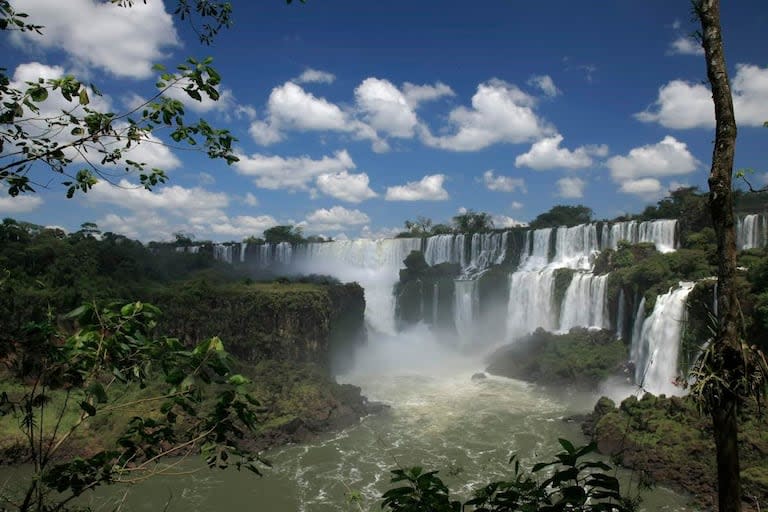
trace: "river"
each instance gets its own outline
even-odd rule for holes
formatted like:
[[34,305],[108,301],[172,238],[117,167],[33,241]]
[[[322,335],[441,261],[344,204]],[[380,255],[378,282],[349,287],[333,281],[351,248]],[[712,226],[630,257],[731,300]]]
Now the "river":
[[[478,484],[510,476],[509,455],[516,452],[528,468],[536,461],[547,460],[560,449],[557,440],[561,436],[579,443],[586,442],[577,424],[563,420],[571,415],[590,411],[596,399],[595,394],[548,390],[519,381],[491,376],[473,380],[472,375],[485,367],[481,359],[445,349],[422,327],[408,333],[378,339],[363,350],[353,371],[339,379],[360,385],[369,398],[391,406],[382,413],[364,418],[358,425],[307,444],[282,447],[266,454],[275,467],[265,470],[263,478],[235,471],[211,471],[204,469],[182,477],[157,477],[130,489],[126,496],[116,488],[89,497],[89,504],[98,510],[112,510],[120,502],[124,511],[166,510],[183,512],[240,510],[273,512],[380,511],[380,495],[389,488],[389,470],[416,465],[438,470],[451,491],[465,499]],[[686,498],[659,487],[646,495],[644,509],[685,511]],[[620,472],[621,479],[628,481],[629,472]],[[185,469],[199,469],[191,461]],[[350,496],[359,496],[359,501],[349,501]]]

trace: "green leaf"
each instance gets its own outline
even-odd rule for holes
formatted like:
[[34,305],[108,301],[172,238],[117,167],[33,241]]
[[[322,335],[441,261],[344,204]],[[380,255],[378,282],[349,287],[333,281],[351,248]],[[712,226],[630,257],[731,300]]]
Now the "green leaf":
[[89,98],[87,93],[87,89],[83,86],[80,90],[79,95],[79,101],[80,105],[87,105],[89,102]]
[[569,441],[565,439],[559,437],[558,441],[563,448],[570,454],[574,454],[576,450],[573,444]]
[[88,392],[93,395],[98,403],[105,403],[109,400],[105,389],[101,383],[95,382],[88,387]]
[[81,401],[83,402],[80,402],[80,408],[89,416],[95,416],[96,414],[96,410],[92,405],[85,401]]
[[250,383],[249,379],[239,374],[235,374],[230,377],[229,378],[227,382],[231,385],[238,386],[239,386]]
[[29,89],[29,94],[33,101],[38,102],[45,101],[48,97],[48,90],[44,87],[37,86]]

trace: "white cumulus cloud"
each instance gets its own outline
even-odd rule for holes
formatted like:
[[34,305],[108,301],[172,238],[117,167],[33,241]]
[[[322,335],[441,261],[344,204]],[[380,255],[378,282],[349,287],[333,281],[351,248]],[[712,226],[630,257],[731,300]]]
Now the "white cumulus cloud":
[[655,178],[639,178],[641,179],[629,180],[622,183],[619,190],[623,193],[635,195],[645,200],[651,200],[659,198],[663,193],[663,188],[659,180]]
[[330,84],[334,82],[336,78],[334,74],[325,71],[308,68],[298,77],[293,81],[297,83],[317,83]]
[[634,148],[625,156],[615,156],[608,159],[607,165],[614,180],[618,182],[645,177],[651,177],[685,175],[696,170],[700,163],[689,151],[686,144],[671,136],[667,136],[658,143]]
[[409,138],[414,135],[414,129],[418,122],[417,116],[400,90],[387,80],[370,77],[364,80],[355,90],[355,96],[358,107],[363,114],[364,120],[374,129],[394,137]]
[[491,217],[495,228],[508,228],[520,226],[527,226],[527,223],[520,221],[508,216],[502,215],[495,215]]
[[285,157],[254,154],[249,156],[239,155],[240,161],[235,163],[234,166],[237,172],[244,175],[254,177],[256,185],[262,188],[271,189],[306,190],[311,182],[321,175],[354,169],[356,166],[347,150],[337,151],[333,156],[325,156],[318,160],[314,160],[307,156],[283,158]]
[[378,136],[375,130],[366,124],[355,119],[337,105],[323,98],[318,97],[306,91],[298,84],[291,82],[286,83],[271,90],[267,105],[267,115],[265,119],[253,120],[249,132],[256,142],[263,145],[269,145],[284,139],[284,131],[293,130],[302,132],[313,131],[346,133],[357,139],[372,141],[374,151],[385,151],[389,148]]
[[448,192],[442,187],[445,179],[444,174],[426,175],[419,181],[409,182],[405,185],[399,186],[388,187],[384,198],[388,201],[414,201],[437,200],[447,200],[449,196]]
[[535,111],[535,99],[514,85],[495,79],[479,85],[471,101],[471,108],[461,107],[454,109],[449,116],[450,128],[455,132],[450,135],[434,136],[425,127],[420,132],[424,143],[429,146],[455,151],[476,151],[498,143],[523,143],[547,134],[553,131],[538,116]]
[[[659,90],[657,99],[649,109],[634,115],[639,120],[645,122],[656,122],[665,127],[675,129],[706,128],[713,127],[715,123],[713,102],[709,88],[702,84],[688,82],[681,80],[673,80],[662,86]],[[748,126],[761,126],[768,118],[768,69],[748,64],[737,64],[735,74],[732,79],[732,91],[736,120],[739,125]]]
[[445,97],[451,97],[455,96],[455,92],[447,85],[441,82],[437,82],[433,85],[426,84],[422,85],[417,85],[409,82],[405,82],[402,87],[403,95],[410,106],[415,109],[422,103],[439,99]]
[[123,178],[116,186],[102,182],[97,184],[85,197],[91,202],[117,205],[133,211],[163,210],[176,215],[186,216],[227,207],[229,203],[228,196],[224,193],[210,192],[200,187],[186,188],[178,185],[164,186],[150,191]]
[[31,194],[24,194],[13,197],[7,194],[7,191],[5,186],[0,185],[0,214],[8,214],[13,215],[30,212],[40,207],[43,203],[43,199],[37,195]]
[[322,208],[315,211],[306,216],[305,222],[299,224],[307,230],[311,232],[334,231],[340,231],[351,226],[356,226],[370,223],[368,215],[361,211],[356,209],[347,209],[341,206],[334,206],[329,209]]
[[44,36],[30,33],[16,34],[14,38],[21,45],[32,45],[47,49],[54,49],[66,52],[77,65],[102,69],[118,77],[147,78],[153,74],[152,65],[165,57],[168,50],[180,45],[171,14],[165,10],[165,5],[163,1],[137,2],[130,8],[121,8],[112,3],[92,0],[12,0],[13,7],[28,14],[35,23],[44,26]]
[[515,162],[515,167],[527,167],[537,170],[543,170],[559,168],[570,169],[587,168],[593,164],[593,156],[605,157],[609,149],[604,145],[579,147],[572,151],[566,148],[561,148],[560,144],[563,140],[563,135],[557,134],[551,137],[547,137],[535,142],[527,152],[517,156]]
[[689,55],[700,56],[704,54],[704,50],[701,43],[688,36],[682,35],[678,37],[671,43],[667,53],[670,55]]
[[542,91],[545,95],[550,97],[554,97],[562,93],[556,86],[552,78],[548,75],[534,75],[530,77],[527,83],[531,86],[537,88]]
[[560,179],[556,182],[557,188],[557,196],[564,198],[579,198],[583,197],[583,192],[586,185],[585,181],[576,177],[565,177]]
[[351,174],[344,170],[337,173],[324,174],[317,177],[316,182],[318,189],[327,195],[348,202],[357,203],[378,196],[369,186],[369,176],[365,173],[355,174]]
[[492,191],[511,192],[518,190],[526,193],[525,181],[521,178],[514,178],[507,176],[499,176],[495,175],[493,170],[488,170],[483,173],[482,180],[487,189]]

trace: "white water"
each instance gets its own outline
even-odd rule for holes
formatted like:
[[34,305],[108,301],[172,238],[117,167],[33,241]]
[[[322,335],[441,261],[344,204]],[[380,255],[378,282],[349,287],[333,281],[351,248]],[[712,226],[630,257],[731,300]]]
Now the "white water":
[[[654,394],[680,395],[684,391],[674,383],[679,379],[678,363],[681,333],[686,317],[686,303],[688,295],[694,287],[694,282],[681,282],[679,287],[672,289],[666,294],[658,295],[653,311],[634,332],[632,342],[632,354],[636,365],[635,372],[635,380],[643,389]],[[643,311],[639,308],[638,315]],[[643,302],[640,308],[644,308]]]
[[597,276],[593,274],[579,272],[574,275],[563,299],[560,317],[559,330],[568,332],[571,328],[581,326],[603,328],[610,328],[610,324],[606,301],[606,295],[607,275]]
[[[540,327],[550,331],[567,331],[576,326],[610,328],[610,321],[606,306],[607,276],[597,276],[589,272],[600,250],[595,224],[584,224],[579,226],[541,229],[529,232],[527,250],[523,252],[519,269],[510,276],[510,292],[508,304],[507,337],[511,341]],[[575,271],[561,304],[555,304],[555,269],[570,269]]]
[[377,331],[387,333],[395,333],[395,304],[393,288],[399,277],[399,271],[403,266],[403,261],[412,250],[420,250],[422,240],[415,238],[370,240],[366,239],[307,244],[299,248],[293,259],[296,271],[306,273],[327,274],[346,282],[356,281],[364,288],[366,303],[366,320],[371,327]]
[[454,300],[455,322],[459,344],[465,346],[472,345],[473,340],[477,333],[475,326],[475,320],[477,316],[479,308],[479,297],[478,293],[477,280],[454,280],[455,289]]
[[677,220],[657,220],[653,221],[628,221],[604,224],[602,232],[602,249],[616,249],[620,240],[635,244],[643,242],[653,243],[659,252],[671,252],[675,250],[675,233],[677,224]]
[[626,309],[624,291],[621,287],[618,299],[617,314],[617,320],[616,331],[617,337],[622,338],[624,335],[624,328]]
[[519,271],[510,275],[510,295],[508,304],[507,333],[508,340],[512,340],[534,331],[539,327],[551,331],[556,330],[553,305],[554,285],[554,269],[545,269],[537,271]]
[[751,214],[737,219],[736,230],[737,246],[739,250],[743,250],[768,246],[768,218],[763,214]]

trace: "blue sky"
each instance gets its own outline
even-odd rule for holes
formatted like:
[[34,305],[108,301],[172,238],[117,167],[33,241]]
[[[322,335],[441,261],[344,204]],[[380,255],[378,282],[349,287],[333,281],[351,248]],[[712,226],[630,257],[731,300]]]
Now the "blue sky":
[[[101,105],[120,113],[153,91],[152,63],[174,66],[188,56],[211,56],[223,78],[220,103],[188,104],[188,113],[234,132],[241,161],[231,167],[197,153],[151,144],[140,145],[130,157],[168,170],[170,181],[150,192],[135,187],[135,177],[118,178],[121,189],[102,182],[89,193],[68,201],[56,180],[33,196],[15,199],[0,195],[0,214],[73,230],[86,221],[144,240],[169,238],[176,230],[194,234],[198,239],[239,240],[278,223],[300,224],[307,233],[338,237],[385,236],[400,229],[404,220],[422,215],[444,223],[463,208],[491,212],[499,226],[528,221],[556,204],[587,204],[600,219],[638,211],[680,185],[706,186],[714,125],[702,51],[690,36],[695,30],[688,1],[598,2],[489,0],[481,4],[465,1],[385,1],[318,0],[287,6],[280,0],[234,1],[234,27],[220,34],[211,47],[201,47],[189,25],[171,17],[173,1],[152,0],[125,10],[93,0],[16,0],[11,2],[45,27],[43,36],[2,36],[3,65],[16,82],[71,73],[95,83],[106,93]],[[768,7],[763,0],[724,2],[722,16],[739,129],[736,166],[765,170],[768,129],[760,127],[768,118],[768,63],[765,56]],[[754,181],[764,185],[765,175],[759,172]]]

